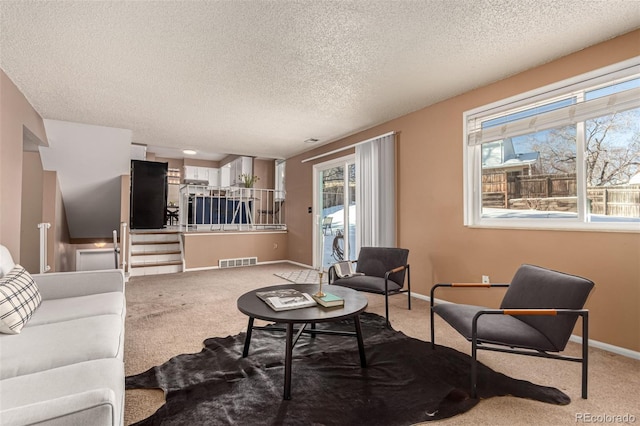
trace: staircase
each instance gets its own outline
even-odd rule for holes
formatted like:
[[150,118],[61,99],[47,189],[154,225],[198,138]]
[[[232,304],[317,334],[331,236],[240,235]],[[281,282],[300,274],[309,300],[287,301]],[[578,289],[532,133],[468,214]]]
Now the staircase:
[[130,231],[130,248],[129,271],[129,276],[152,275],[182,272],[183,266],[180,238],[180,234],[176,231],[134,231]]

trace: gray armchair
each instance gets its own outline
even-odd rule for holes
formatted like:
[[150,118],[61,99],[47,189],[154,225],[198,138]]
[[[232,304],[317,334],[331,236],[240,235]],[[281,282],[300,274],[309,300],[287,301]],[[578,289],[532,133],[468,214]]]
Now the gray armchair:
[[[588,310],[582,309],[595,283],[587,279],[531,265],[522,265],[517,271],[510,284],[487,284],[459,283],[437,284],[431,290],[431,345],[435,349],[434,313],[441,317],[472,344],[471,387],[472,397],[477,398],[477,350],[481,349],[578,362],[582,363],[582,398],[587,399],[588,347]],[[440,287],[466,288],[473,287],[508,287],[499,309],[488,309],[483,307],[450,303],[434,305],[434,291]],[[565,356],[556,354],[564,350],[579,316],[582,318],[582,358]]]
[[[373,247],[362,247],[356,262],[356,273],[363,274],[344,278],[338,278],[333,265],[329,270],[329,284],[344,286],[360,291],[382,294],[385,296],[385,318],[389,326],[389,311],[388,298],[391,294],[408,293],[408,309],[411,310],[410,276],[408,260],[409,249],[399,248]],[[407,289],[404,289],[405,271],[407,279]]]

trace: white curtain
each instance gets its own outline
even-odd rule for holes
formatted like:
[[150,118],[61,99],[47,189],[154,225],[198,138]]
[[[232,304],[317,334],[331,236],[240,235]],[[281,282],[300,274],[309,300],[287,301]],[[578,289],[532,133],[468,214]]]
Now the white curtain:
[[357,186],[356,193],[357,217],[356,248],[359,253],[361,247],[371,246],[376,247],[396,247],[396,206],[395,183],[395,132],[356,145],[356,160]]

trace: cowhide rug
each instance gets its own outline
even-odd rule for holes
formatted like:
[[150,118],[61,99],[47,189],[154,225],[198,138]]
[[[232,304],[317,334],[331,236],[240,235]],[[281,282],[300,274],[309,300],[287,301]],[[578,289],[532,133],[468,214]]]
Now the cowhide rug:
[[[437,345],[434,351],[429,342],[418,340],[386,327],[383,317],[365,312],[361,317],[368,367],[360,368],[356,338],[322,335],[312,338],[304,334],[293,349],[292,400],[283,401],[284,359],[284,333],[254,330],[248,358],[242,358],[244,332],[234,336],[210,338],[204,341],[204,348],[200,353],[179,355],[156,367],[126,379],[126,388],[159,388],[165,390],[166,402],[158,411],[138,425],[370,425],[405,425],[450,417],[467,411],[486,398],[508,395],[562,405],[570,403],[570,398],[559,390],[508,377],[479,363],[478,399],[469,398],[470,357],[453,349]],[[351,320],[338,323],[318,324],[318,328],[353,331]]]

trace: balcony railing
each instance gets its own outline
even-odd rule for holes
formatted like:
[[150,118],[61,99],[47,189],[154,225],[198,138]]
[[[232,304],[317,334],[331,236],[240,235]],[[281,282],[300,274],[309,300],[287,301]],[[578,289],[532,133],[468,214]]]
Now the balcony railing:
[[186,231],[201,231],[234,230],[247,231],[267,229],[286,229],[284,218],[284,191],[271,189],[221,187],[195,185],[183,185],[180,189],[178,220],[180,228]]

